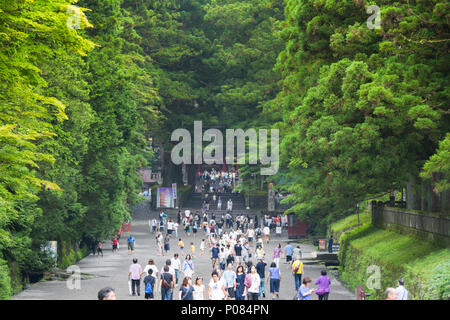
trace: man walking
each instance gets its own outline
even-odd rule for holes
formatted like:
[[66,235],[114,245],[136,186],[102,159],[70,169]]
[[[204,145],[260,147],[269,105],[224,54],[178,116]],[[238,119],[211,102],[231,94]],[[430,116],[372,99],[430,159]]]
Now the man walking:
[[173,267],[175,274],[176,285],[178,284],[179,276],[181,265],[181,260],[180,262],[178,253],[175,253],[173,258],[171,260],[171,266]]
[[130,234],[130,235],[127,240],[128,242],[128,254],[131,255],[133,253],[135,244],[135,240],[134,236]]
[[304,265],[303,267],[303,262],[301,261],[299,256],[296,256],[294,263],[292,265],[292,271],[294,278],[296,291],[298,292],[299,289],[301,285],[301,283],[303,271]]
[[286,258],[286,262],[287,264],[291,264],[292,262],[292,256],[294,251],[294,247],[288,242],[284,249],[285,250]]
[[260,284],[259,293],[259,297],[261,297],[261,294],[265,299],[265,288],[264,284],[265,274],[265,268],[267,264],[264,262],[262,257],[257,257],[258,263],[257,261],[256,268],[257,272],[260,277]]
[[140,283],[142,271],[142,267],[138,264],[138,260],[139,259],[135,258],[133,260],[133,264],[130,266],[128,275],[130,278],[132,282],[132,295],[135,296],[137,290],[137,295],[140,296]]
[[161,274],[161,278],[159,284],[159,290],[161,293],[161,299],[164,300],[172,300],[172,291],[175,286],[174,285],[174,281],[173,276],[169,271],[169,267],[167,264],[163,269],[163,273]]

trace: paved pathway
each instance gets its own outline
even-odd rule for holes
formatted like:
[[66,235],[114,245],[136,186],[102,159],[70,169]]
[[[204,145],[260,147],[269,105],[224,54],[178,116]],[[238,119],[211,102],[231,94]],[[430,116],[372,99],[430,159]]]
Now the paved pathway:
[[[141,283],[141,296],[129,296],[128,291],[128,269],[134,257],[138,258],[138,262],[144,267],[149,258],[154,259],[159,270],[164,264],[166,259],[171,258],[175,252],[179,252],[176,240],[172,238],[170,256],[157,256],[156,242],[153,235],[150,231],[147,217],[135,217],[132,226],[132,233],[136,239],[135,251],[132,255],[128,255],[125,236],[121,239],[119,253],[113,256],[109,244],[104,244],[104,257],[90,255],[77,263],[82,273],[96,276],[81,281],[80,289],[70,289],[66,281],[46,281],[35,284],[13,297],[14,300],[36,299],[53,300],[88,300],[97,299],[97,293],[100,288],[110,286],[115,289],[117,298],[121,300],[143,300],[144,287]],[[294,282],[290,270],[290,266],[284,263],[284,259],[280,260],[282,278],[280,290],[280,299],[290,300],[295,296]],[[205,285],[209,283],[211,271],[211,262],[208,255],[201,258],[196,257],[194,261],[196,274],[203,276]],[[329,274],[332,280],[330,300],[347,300],[354,299],[354,293],[350,292]],[[199,252],[199,245],[204,231],[200,230],[195,239],[193,236],[187,237],[182,230],[179,234],[188,249],[190,242],[194,242],[198,256]],[[281,243],[283,248],[287,238],[274,238],[263,248],[269,256],[266,262],[271,262],[271,254],[276,244]],[[314,281],[320,275],[321,265],[305,265],[305,276],[311,277]],[[312,258],[313,246],[300,243],[304,259]],[[266,299],[271,299],[268,288],[266,283]],[[178,286],[175,293],[178,298]],[[161,299],[158,293],[155,298]],[[317,295],[313,295],[313,299],[317,299]]]

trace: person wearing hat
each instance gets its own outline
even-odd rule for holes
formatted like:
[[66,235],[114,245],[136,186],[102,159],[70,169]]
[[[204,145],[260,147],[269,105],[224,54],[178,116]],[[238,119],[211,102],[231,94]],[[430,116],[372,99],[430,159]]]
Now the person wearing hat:
[[265,268],[267,264],[264,262],[263,261],[263,257],[259,256],[261,257],[257,257],[257,261],[256,268],[257,272],[260,277],[261,281],[260,279],[259,296],[260,298],[261,296],[262,295],[265,299],[265,289],[264,285],[265,273]]

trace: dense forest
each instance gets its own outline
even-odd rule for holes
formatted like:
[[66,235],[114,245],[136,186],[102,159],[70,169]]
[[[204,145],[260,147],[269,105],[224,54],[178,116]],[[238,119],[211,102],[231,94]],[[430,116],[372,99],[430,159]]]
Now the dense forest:
[[[343,214],[356,203],[400,188],[413,177],[431,178],[439,192],[449,189],[450,154],[449,113],[449,2],[442,0],[376,1],[354,0],[55,0],[7,0],[0,2],[0,297],[9,298],[35,275],[47,270],[51,262],[40,246],[50,240],[58,240],[61,267],[77,256],[73,250],[87,244],[92,238],[105,239],[112,235],[130,215],[130,208],[138,202],[141,185],[137,169],[151,165],[154,156],[148,142],[149,137],[170,149],[170,134],[174,129],[191,127],[194,120],[230,128],[279,128],[281,137],[280,173],[264,182],[284,180],[282,187],[291,194],[292,210],[317,225],[323,225]],[[368,28],[366,7],[374,4],[380,7],[381,23],[380,28]],[[243,165],[243,177],[257,170]]]

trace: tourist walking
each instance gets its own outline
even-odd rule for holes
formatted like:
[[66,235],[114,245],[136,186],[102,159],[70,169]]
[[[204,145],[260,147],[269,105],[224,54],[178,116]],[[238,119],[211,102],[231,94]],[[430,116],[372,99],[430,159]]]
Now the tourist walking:
[[156,279],[153,275],[153,269],[149,268],[151,269],[148,269],[147,274],[143,280],[145,291],[145,299],[148,300],[153,300],[154,296],[154,292]]
[[404,287],[404,281],[403,279],[399,279],[398,282],[398,286],[395,290],[397,294],[397,300],[408,300],[408,292]]
[[302,284],[299,289],[298,292],[298,299],[301,300],[311,300],[311,296],[312,294],[315,290],[314,288],[310,289],[309,286],[311,282],[311,280],[309,277],[305,277],[302,282]]
[[118,251],[118,246],[119,242],[116,236],[113,240],[113,247],[112,245],[113,254],[116,254]]
[[212,268],[214,271],[216,264],[218,264],[219,260],[220,245],[218,243],[216,246],[212,247],[211,252]]
[[235,298],[236,282],[236,272],[232,270],[233,266],[232,263],[228,264],[227,269],[223,274],[222,276],[224,281],[225,287],[227,291],[229,298]]
[[261,280],[260,283],[259,297],[261,297],[261,296],[265,298],[265,288],[264,284],[265,274],[265,268],[267,264],[264,262],[262,257],[258,257],[257,260],[256,268]]
[[298,291],[301,284],[303,271],[303,262],[299,259],[301,258],[297,256],[296,259],[292,265],[292,273],[294,277],[295,287],[296,291]]
[[100,253],[103,258],[103,244],[100,240],[97,245],[97,255],[100,255]]
[[128,244],[128,254],[131,255],[133,253],[135,245],[135,240],[134,236],[130,234],[130,235],[127,240]]
[[278,245],[274,248],[273,255],[273,260],[275,263],[278,268],[279,266],[279,262],[282,252],[281,246],[280,244],[276,244]]
[[137,292],[138,297],[139,295],[140,297],[140,283],[142,272],[142,268],[140,264],[138,264],[138,259],[134,258],[132,263],[129,268],[128,278],[129,277],[130,278],[132,286],[132,295],[135,296]]
[[330,287],[331,281],[329,277],[327,276],[327,272],[324,268],[322,271],[321,269],[321,276],[315,281],[315,285],[319,285],[318,289],[317,287],[316,293],[318,296],[319,300],[328,300],[328,298],[330,291]]
[[179,291],[179,300],[194,300],[194,295],[193,297],[194,289],[191,282],[191,278],[189,277],[185,277],[183,280],[182,284]]
[[245,282],[246,274],[244,273],[244,269],[242,265],[239,265],[236,270],[236,285],[235,296],[236,300],[245,300]]
[[203,284],[203,278],[199,277],[198,276],[195,280],[194,287],[194,291],[193,296],[194,294],[194,300],[205,300],[206,298],[206,290],[204,285]]
[[300,246],[296,246],[298,247],[294,248],[293,253],[293,259],[296,260],[298,258],[300,258],[301,260],[302,256],[301,250]]
[[223,281],[219,280],[219,275],[217,271],[213,271],[211,275],[212,277],[209,284],[208,289],[208,294],[209,300],[224,300],[227,295]]
[[163,267],[163,272],[161,275],[159,286],[159,291],[161,294],[161,299],[164,300],[172,300],[172,291],[175,286],[174,285],[174,278],[173,274],[169,272],[169,266],[167,265]]
[[270,237],[270,230],[269,226],[266,225],[263,229],[263,231],[265,239],[265,240],[266,245],[269,241]]
[[245,281],[245,285],[247,289],[247,296],[248,300],[258,300],[259,290],[261,280],[260,277],[257,272],[255,266],[251,266],[250,271],[250,273],[246,275]]
[[272,262],[269,269],[269,274],[267,275],[267,279],[268,283],[270,280],[270,291],[272,295],[272,299],[279,298],[279,293],[281,278],[281,273],[278,265],[274,262]]
[[181,265],[181,260],[180,262],[178,253],[175,253],[173,258],[171,260],[171,265],[174,270],[175,274],[175,282],[176,286],[178,284],[179,276]]
[[143,273],[144,275],[148,274],[148,270],[152,269],[153,270],[152,275],[153,276],[156,278],[159,276],[159,272],[158,269],[155,264],[153,259],[149,259],[147,264],[144,268]]
[[164,253],[167,254],[168,254],[168,253],[170,249],[170,236],[168,233],[164,238]]
[[194,266],[191,255],[189,254],[187,254],[183,263],[182,268],[181,268],[183,272],[185,277],[188,277],[192,279],[192,278],[194,271]]
[[291,264],[292,262],[292,258],[294,250],[294,247],[288,242],[284,249],[286,257],[286,262],[287,264]]

